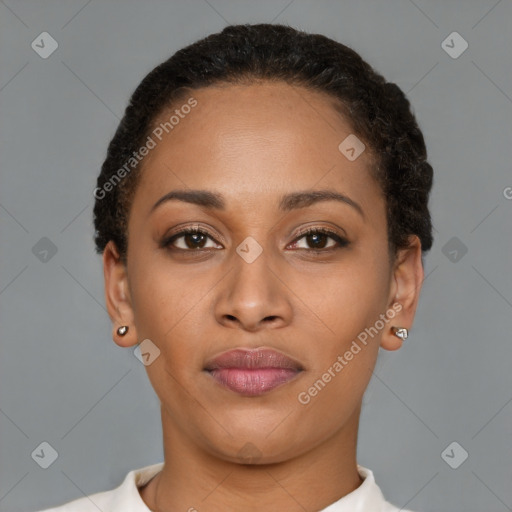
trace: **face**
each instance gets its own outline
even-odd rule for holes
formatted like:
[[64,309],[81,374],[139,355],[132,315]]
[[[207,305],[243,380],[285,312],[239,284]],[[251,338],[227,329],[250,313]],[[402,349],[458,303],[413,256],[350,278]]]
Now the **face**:
[[[237,460],[248,450],[262,462],[279,462],[304,453],[356,423],[362,398],[372,373],[380,345],[394,350],[400,341],[388,333],[392,325],[410,326],[421,279],[418,247],[391,260],[388,251],[385,198],[370,173],[373,162],[368,148],[352,162],[337,147],[353,130],[336,110],[330,97],[282,83],[213,87],[192,91],[197,103],[149,153],[133,201],[129,216],[127,266],[123,266],[109,246],[104,257],[109,309],[116,322],[132,325],[128,345],[149,339],[161,354],[145,369],[160,400],[167,428],[195,447],[224,460]],[[172,112],[166,112],[158,122],[168,120]]]

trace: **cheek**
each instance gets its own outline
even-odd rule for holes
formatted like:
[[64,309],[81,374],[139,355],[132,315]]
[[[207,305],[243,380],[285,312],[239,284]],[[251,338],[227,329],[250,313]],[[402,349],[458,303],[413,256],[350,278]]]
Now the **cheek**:
[[331,341],[332,350],[341,350],[345,344],[353,339],[362,331],[373,324],[386,309],[390,278],[390,271],[386,260],[377,256],[381,251],[375,250],[362,254],[357,251],[347,256],[345,260],[338,266],[331,266],[320,274],[316,273],[314,277],[302,274],[293,289],[297,296],[304,298],[304,303],[308,306],[310,319],[325,332]]
[[[389,267],[377,257],[359,257],[334,273],[328,278],[317,282],[323,282],[324,286],[312,293],[314,288],[310,282],[304,283],[304,291],[309,290],[308,300],[315,304],[312,308],[322,322],[321,329],[325,336],[319,336],[312,327],[304,325],[303,329],[307,329],[310,339],[316,341],[312,347],[309,374],[296,399],[304,409],[305,418],[324,418],[321,425],[315,424],[316,433],[321,437],[347,421],[347,416],[356,410],[369,383],[378,354],[379,342],[382,330],[391,324],[380,320],[382,314],[386,314],[387,296],[389,281]],[[376,321],[379,328],[375,330]]]
[[149,339],[161,350],[157,359],[146,367],[147,374],[156,393],[162,403],[167,403],[174,411],[188,406],[189,394],[183,392],[183,385],[191,379],[201,368],[201,352],[200,347],[205,338],[205,332],[198,318],[204,318],[204,311],[200,311],[204,298],[208,291],[204,278],[199,278],[191,272],[177,272],[161,265],[156,259],[145,268],[132,269],[131,278],[132,301],[134,313],[134,319],[139,340]]
[[[165,258],[152,256],[149,265],[137,265],[137,268],[130,269],[130,276],[133,308],[139,340],[150,338],[160,349],[168,362],[172,362],[186,357],[189,365],[193,365],[195,358],[190,355],[197,355],[197,345],[204,342],[205,305],[208,298],[208,292],[213,286],[212,277],[206,272],[199,273],[191,268],[174,268]],[[133,261],[144,261],[142,255],[134,254]]]

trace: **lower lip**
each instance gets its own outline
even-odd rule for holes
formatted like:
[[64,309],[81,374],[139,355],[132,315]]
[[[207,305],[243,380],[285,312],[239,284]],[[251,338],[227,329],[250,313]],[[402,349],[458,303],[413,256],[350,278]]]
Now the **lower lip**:
[[270,391],[281,385],[286,383],[295,378],[299,372],[298,370],[282,368],[261,368],[257,369],[225,368],[220,368],[208,371],[213,378],[222,385],[239,394],[246,396],[258,396]]

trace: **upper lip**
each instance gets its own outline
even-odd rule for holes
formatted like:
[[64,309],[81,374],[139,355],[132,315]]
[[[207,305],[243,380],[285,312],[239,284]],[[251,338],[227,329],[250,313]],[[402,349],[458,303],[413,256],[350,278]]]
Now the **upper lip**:
[[239,348],[226,351],[217,356],[206,363],[205,369],[209,371],[222,368],[256,369],[269,368],[292,369],[299,371],[303,369],[302,365],[295,360],[276,350],[262,347],[254,349]]

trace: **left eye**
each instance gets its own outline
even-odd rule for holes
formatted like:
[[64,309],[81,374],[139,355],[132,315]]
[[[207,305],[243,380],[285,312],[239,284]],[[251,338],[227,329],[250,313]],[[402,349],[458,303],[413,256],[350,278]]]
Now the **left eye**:
[[[299,247],[299,248],[308,250],[322,250],[336,248],[336,242],[339,248],[348,245],[348,241],[332,231],[323,229],[311,229],[301,233],[299,237],[295,240],[294,245],[295,245],[300,241],[304,239],[308,245],[312,243],[313,247]],[[326,241],[330,239],[334,243],[329,246],[326,246]]]

